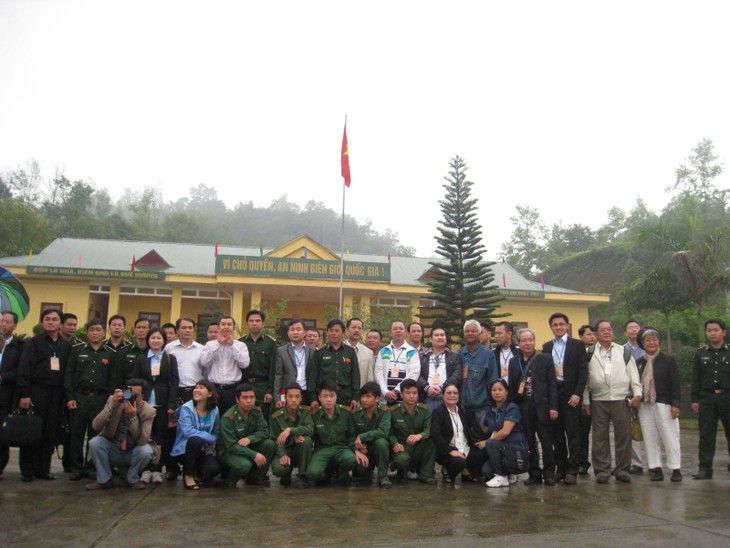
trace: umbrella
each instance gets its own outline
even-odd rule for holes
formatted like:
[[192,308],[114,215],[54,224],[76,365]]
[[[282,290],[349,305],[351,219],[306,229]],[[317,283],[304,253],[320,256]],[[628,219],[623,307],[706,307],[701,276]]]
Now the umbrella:
[[4,311],[8,310],[18,314],[19,320],[23,320],[29,311],[29,297],[22,283],[9,271],[4,268],[0,267],[0,310]]

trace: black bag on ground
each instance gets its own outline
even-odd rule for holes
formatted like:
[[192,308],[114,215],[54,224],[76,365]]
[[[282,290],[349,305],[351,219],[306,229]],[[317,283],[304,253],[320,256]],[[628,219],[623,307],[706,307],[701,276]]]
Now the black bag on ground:
[[506,444],[502,446],[502,458],[504,467],[506,468],[509,474],[521,474],[529,471],[529,450],[525,448],[521,448]]
[[16,409],[13,413],[7,416],[3,422],[0,437],[5,445],[22,448],[36,448],[41,446],[43,437],[43,419],[32,411],[32,409],[26,410]]

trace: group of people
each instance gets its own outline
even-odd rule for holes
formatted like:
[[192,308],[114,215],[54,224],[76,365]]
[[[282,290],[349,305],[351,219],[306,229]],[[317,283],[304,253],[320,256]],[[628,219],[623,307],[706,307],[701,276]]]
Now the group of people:
[[[225,315],[209,327],[205,346],[194,340],[197,324],[187,316],[155,329],[142,317],[134,322],[134,341],[125,340],[126,319],[119,315],[87,322],[85,342],[75,339],[77,317],[50,308],[40,314],[42,333],[22,342],[14,333],[18,318],[11,312],[2,312],[3,349],[0,358],[0,414],[3,418],[16,408],[31,409],[43,419],[43,444],[20,450],[21,480],[54,479],[49,470],[60,424],[68,416],[71,436],[64,450],[64,467],[75,481],[96,473],[87,490],[111,488],[115,469],[135,489],[177,478],[182,467],[183,488],[194,491],[220,475],[225,482],[269,485],[269,470],[286,486],[293,485],[293,471],[298,471],[296,485],[303,488],[327,482],[371,484],[374,474],[381,488],[406,480],[436,483],[435,464],[440,464],[443,481],[484,482],[490,487],[509,487],[519,473],[528,473],[525,485],[572,485],[593,466],[596,483],[631,482],[631,474],[643,473],[642,438],[650,480],[663,480],[662,447],[671,481],[681,482],[679,422],[680,384],[677,361],[661,349],[661,333],[630,319],[623,328],[629,342],[617,345],[610,321],[581,326],[578,340],[569,336],[570,322],[563,312],[548,318],[554,337],[537,350],[535,331],[503,321],[494,326],[495,347],[491,348],[491,327],[472,319],[463,324],[463,347],[453,351],[443,327],[431,328],[428,347],[423,345],[424,326],[392,321],[388,345],[379,330],[364,331],[361,318],[333,319],[326,326],[326,342],[320,346],[318,330],[308,330],[302,320],[290,320],[284,346],[263,333],[266,315],[257,309],[246,313],[247,335],[237,339],[235,318]],[[695,479],[711,479],[718,419],[730,431],[730,358],[724,321],[715,318],[705,321],[707,344],[696,351],[692,388],[692,407],[700,419],[700,463]],[[7,463],[8,447],[0,447],[0,474]],[[611,424],[614,432],[614,465],[609,435]],[[592,453],[588,461],[589,436],[592,430]]]

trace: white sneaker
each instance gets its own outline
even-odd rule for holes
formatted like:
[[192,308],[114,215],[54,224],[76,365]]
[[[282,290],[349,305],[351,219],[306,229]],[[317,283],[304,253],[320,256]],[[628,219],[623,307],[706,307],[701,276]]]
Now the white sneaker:
[[162,473],[158,471],[151,473],[151,477],[152,483],[157,484],[162,484],[164,480],[163,479]]
[[509,484],[511,485],[516,483],[517,481],[517,476],[512,474],[511,473],[508,477]]
[[407,479],[410,480],[417,480],[418,478],[418,473],[414,471],[408,471],[407,474]]
[[149,484],[152,479],[152,472],[147,470],[143,472],[140,478],[140,482],[147,484]]
[[491,488],[506,487],[510,485],[508,478],[505,476],[495,475],[492,479],[486,482],[486,486]]

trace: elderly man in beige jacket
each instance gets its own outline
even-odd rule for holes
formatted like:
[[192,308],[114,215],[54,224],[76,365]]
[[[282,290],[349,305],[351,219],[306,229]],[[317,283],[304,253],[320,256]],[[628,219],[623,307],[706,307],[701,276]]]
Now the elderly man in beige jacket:
[[592,418],[592,457],[596,482],[602,484],[607,483],[611,470],[611,452],[609,436],[609,425],[613,422],[615,450],[615,479],[620,482],[630,483],[631,479],[629,471],[631,460],[631,408],[637,408],[640,404],[642,393],[642,387],[636,364],[630,352],[625,351],[624,347],[613,342],[614,334],[610,321],[601,321],[596,324],[598,343],[589,349],[588,380],[583,396],[584,411]]

